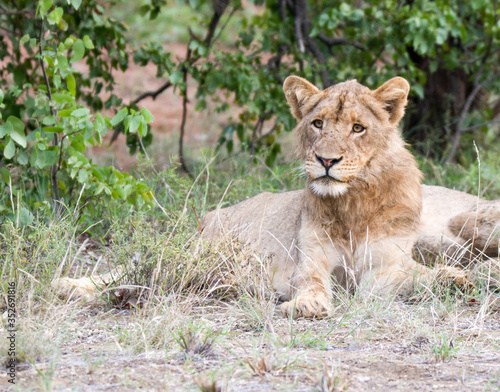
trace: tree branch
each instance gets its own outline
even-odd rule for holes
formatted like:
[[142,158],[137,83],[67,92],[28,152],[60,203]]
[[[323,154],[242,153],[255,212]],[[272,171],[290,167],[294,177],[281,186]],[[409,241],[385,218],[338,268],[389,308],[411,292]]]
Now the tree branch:
[[167,89],[172,85],[170,81],[169,81],[165,83],[158,89],[153,91],[149,91],[142,94],[132,101],[133,104],[137,104],[144,99],[148,97],[152,97],[154,101],[158,95],[159,95]]
[[214,9],[214,13],[211,20],[209,24],[208,31],[204,41],[205,45],[206,43],[207,48],[211,46],[215,31],[221,17],[229,4],[230,0],[215,0],[213,3]]
[[318,33],[318,39],[326,45],[330,47],[332,46],[347,45],[353,46],[361,50],[366,50],[366,47],[360,43],[356,41],[354,42],[348,41],[347,39],[343,38],[334,38],[326,36],[324,33],[320,33],[319,35]]
[[0,15],[4,15],[8,16],[13,15],[20,15],[24,14],[33,16],[36,14],[31,10],[20,10],[18,11],[0,11]]
[[[183,143],[185,131],[185,127],[187,116],[188,87],[187,86],[187,67],[183,67],[183,72],[184,92],[182,105],[183,109],[182,114],[182,119],[180,128],[179,143],[179,156],[181,167],[185,173],[192,177],[193,177],[186,164],[184,158]],[[188,47],[186,59],[188,61],[191,55],[191,51],[188,44]]]
[[295,0],[292,10],[294,15],[294,24],[296,36],[299,43],[299,48],[303,53],[303,44],[302,40],[304,40],[307,48],[316,58],[320,66],[320,71],[323,87],[324,88],[329,87],[332,83],[329,78],[327,70],[324,67],[326,60],[318,45],[309,34],[311,27],[311,23],[308,17],[307,8],[307,0]]

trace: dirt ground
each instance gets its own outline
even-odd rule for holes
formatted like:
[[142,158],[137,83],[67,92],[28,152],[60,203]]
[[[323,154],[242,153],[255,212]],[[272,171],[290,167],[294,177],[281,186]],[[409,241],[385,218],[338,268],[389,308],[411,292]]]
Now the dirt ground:
[[[198,390],[245,391],[446,391],[500,391],[500,315],[497,308],[478,324],[481,306],[458,305],[458,314],[439,315],[439,310],[429,310],[430,318],[421,325],[409,323],[409,315],[422,310],[412,309],[413,305],[395,301],[379,315],[360,310],[348,321],[337,319],[287,321],[275,309],[270,322],[271,327],[260,331],[234,303],[221,303],[194,309],[190,319],[209,327],[214,341],[208,351],[188,356],[175,338],[160,350],[143,348],[136,354],[130,347],[132,336],[125,336],[138,327],[138,317],[146,324],[154,322],[154,317],[148,320],[133,311],[108,310],[104,307],[93,305],[82,308],[74,319],[67,318],[55,327],[53,339],[64,336],[53,361],[42,361],[32,364],[19,364],[17,371],[17,389],[8,387],[6,375],[0,374],[0,390],[109,391],[194,391]],[[445,343],[453,345],[457,352],[441,361],[432,352],[440,332],[454,337]],[[157,332],[168,335],[173,332],[161,329]]]

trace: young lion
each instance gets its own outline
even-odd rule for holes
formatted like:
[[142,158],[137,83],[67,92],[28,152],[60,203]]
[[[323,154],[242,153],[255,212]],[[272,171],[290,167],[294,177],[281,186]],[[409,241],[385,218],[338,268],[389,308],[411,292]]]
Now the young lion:
[[[305,190],[276,194],[264,193],[229,208],[215,210],[206,215],[202,222],[204,237],[213,240],[223,235],[231,235],[267,257],[269,261],[268,273],[273,287],[284,302],[281,306],[282,314],[307,317],[323,317],[331,313],[331,297],[330,278],[333,273],[339,283],[346,287],[353,284],[367,291],[387,290],[412,281],[415,276],[427,276],[431,271],[412,259],[412,250],[416,241],[423,236],[419,234],[422,205],[421,173],[412,154],[407,150],[398,130],[398,124],[403,116],[409,90],[409,83],[401,77],[393,78],[374,91],[354,81],[340,83],[322,91],[306,80],[295,76],[285,79],[284,91],[292,112],[298,123],[296,130],[298,155],[304,162],[308,183]],[[448,227],[450,215],[443,221],[436,213],[434,226],[439,232],[426,242],[434,250],[438,249],[442,232],[454,229]],[[466,274],[455,268],[442,266],[439,275],[467,285]],[[465,195],[471,199],[452,214],[466,214],[465,218],[454,223],[458,228],[469,220],[473,196]],[[500,207],[496,204],[490,208],[497,214],[486,226],[495,229],[495,224],[500,222]],[[424,187],[424,193],[433,188],[438,188],[444,199],[457,192],[438,187]],[[459,228],[452,233],[457,240],[462,233]]]

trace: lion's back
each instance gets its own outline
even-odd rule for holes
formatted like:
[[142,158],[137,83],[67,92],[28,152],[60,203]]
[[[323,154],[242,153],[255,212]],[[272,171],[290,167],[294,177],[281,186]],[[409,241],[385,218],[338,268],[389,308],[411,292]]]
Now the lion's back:
[[201,223],[204,238],[210,241],[227,237],[238,240],[254,249],[267,254],[281,253],[285,248],[289,250],[296,236],[300,215],[301,203],[303,190],[278,193],[264,192],[230,207],[213,210],[204,216]]

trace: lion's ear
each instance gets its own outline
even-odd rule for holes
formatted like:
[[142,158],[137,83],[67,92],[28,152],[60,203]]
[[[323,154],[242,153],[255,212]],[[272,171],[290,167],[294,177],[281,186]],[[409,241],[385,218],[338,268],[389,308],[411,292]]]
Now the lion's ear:
[[391,124],[396,124],[400,121],[404,114],[404,110],[407,103],[407,98],[410,87],[409,83],[403,77],[394,77],[386,82],[373,92],[374,96],[383,104],[384,108],[389,114],[389,120]]
[[283,88],[287,101],[291,109],[293,115],[299,122],[307,112],[307,108],[311,97],[321,91],[316,86],[301,77],[295,76],[288,76],[284,83]]

